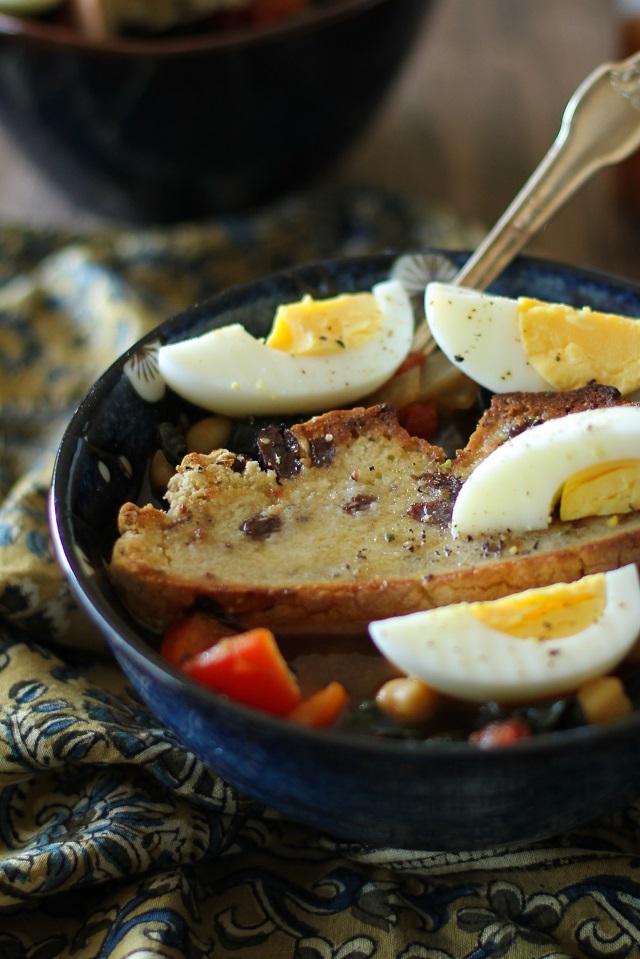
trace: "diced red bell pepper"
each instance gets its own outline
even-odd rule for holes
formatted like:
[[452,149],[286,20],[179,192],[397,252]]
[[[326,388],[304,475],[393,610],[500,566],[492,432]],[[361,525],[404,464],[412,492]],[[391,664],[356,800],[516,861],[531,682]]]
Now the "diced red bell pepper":
[[182,664],[183,671],[195,680],[239,703],[276,715],[285,716],[301,702],[301,693],[297,680],[289,668],[278,647],[273,633],[265,628],[257,628],[221,640],[210,648],[196,654]]
[[215,21],[221,29],[229,29],[245,27],[262,27],[274,24],[306,9],[310,6],[309,0],[254,0],[250,5],[239,10],[222,11],[215,15]]
[[398,419],[400,424],[410,435],[419,437],[428,440],[432,439],[436,436],[438,429],[438,413],[436,401],[430,400],[428,401],[411,403],[398,411]]
[[493,721],[472,734],[469,738],[471,742],[482,748],[492,748],[508,746],[520,740],[532,736],[532,731],[522,717],[514,716],[507,719]]
[[214,617],[205,613],[193,613],[181,618],[170,625],[164,634],[159,652],[167,661],[176,666],[181,666],[185,660],[214,645],[223,637],[232,635],[232,631],[221,623]]
[[423,352],[409,352],[394,374],[394,376],[401,375],[416,367],[421,366],[425,359]]
[[300,12],[309,6],[307,0],[256,0],[247,8],[248,18],[253,24],[263,26],[274,23]]
[[334,724],[338,719],[348,700],[348,693],[342,684],[336,681],[332,681],[322,688],[301,701],[292,711],[288,717],[292,721],[315,728],[326,728]]

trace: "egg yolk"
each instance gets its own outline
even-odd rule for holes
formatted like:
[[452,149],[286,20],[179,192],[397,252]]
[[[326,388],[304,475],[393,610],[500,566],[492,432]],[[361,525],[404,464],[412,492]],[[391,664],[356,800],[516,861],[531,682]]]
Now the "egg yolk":
[[470,604],[469,611],[485,625],[516,638],[557,639],[578,633],[594,623],[604,610],[606,603],[606,586],[603,574],[594,574],[570,584],[560,584],[542,589],[533,589],[486,603]]
[[319,300],[306,296],[300,301],[279,306],[275,316],[273,327],[266,340],[266,346],[295,355],[322,355],[339,353],[365,344],[378,333],[383,323],[383,314],[374,295],[368,291],[356,294],[344,294],[331,298]]
[[575,473],[566,480],[561,491],[560,504],[560,520],[569,521],[592,515],[608,515],[628,512],[640,509],[640,460],[630,458],[594,464]]
[[518,328],[521,343],[532,367],[551,385],[559,390],[578,388],[593,380],[619,389],[621,393],[628,394],[640,388],[640,321],[617,315],[594,311],[587,307],[576,309],[567,305],[544,303],[533,298],[519,297],[518,302]]

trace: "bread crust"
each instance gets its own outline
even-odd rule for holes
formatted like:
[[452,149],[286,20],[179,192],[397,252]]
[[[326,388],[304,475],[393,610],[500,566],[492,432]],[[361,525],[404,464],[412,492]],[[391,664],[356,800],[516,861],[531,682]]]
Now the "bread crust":
[[567,523],[554,519],[547,530],[515,535],[508,532],[475,538],[452,539],[449,518],[458,488],[480,460],[511,436],[547,419],[624,402],[616,390],[594,385],[561,394],[518,393],[496,396],[466,446],[451,462],[442,449],[404,432],[390,406],[333,411],[285,431],[275,429],[262,438],[267,469],[226,450],[186,456],[168,487],[168,512],[127,502],[122,508],[109,572],[122,600],[137,620],[157,631],[194,608],[207,608],[237,630],[263,625],[282,633],[363,632],[369,621],[456,602],[493,599],[531,587],[566,581],[640,560],[640,512],[621,515],[613,527],[604,516]]

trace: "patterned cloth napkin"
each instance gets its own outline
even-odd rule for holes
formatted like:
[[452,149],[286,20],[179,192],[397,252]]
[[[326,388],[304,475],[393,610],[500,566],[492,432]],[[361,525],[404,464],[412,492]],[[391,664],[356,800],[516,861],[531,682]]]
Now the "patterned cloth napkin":
[[69,595],[52,553],[47,520],[47,499],[53,452],[73,405],[108,362],[157,322],[227,285],[323,256],[426,246],[472,246],[478,235],[446,215],[364,187],[293,198],[252,217],[229,217],[210,224],[131,233],[114,232],[86,235],[4,226],[0,236],[0,959],[197,959],[370,959],[461,959],[467,957],[631,959],[640,955],[640,803],[556,840],[520,848],[456,854],[377,849],[341,842],[290,822],[239,793],[203,767],[142,705]]

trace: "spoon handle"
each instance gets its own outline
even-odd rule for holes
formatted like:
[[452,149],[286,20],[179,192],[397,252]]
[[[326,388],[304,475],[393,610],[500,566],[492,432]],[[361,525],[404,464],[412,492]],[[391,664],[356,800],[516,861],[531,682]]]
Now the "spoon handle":
[[602,167],[619,162],[640,146],[640,53],[627,59],[618,63],[600,65],[582,82],[567,104],[558,136],[540,164],[502,216],[451,282],[484,290],[516,255],[530,238],[591,175]]

